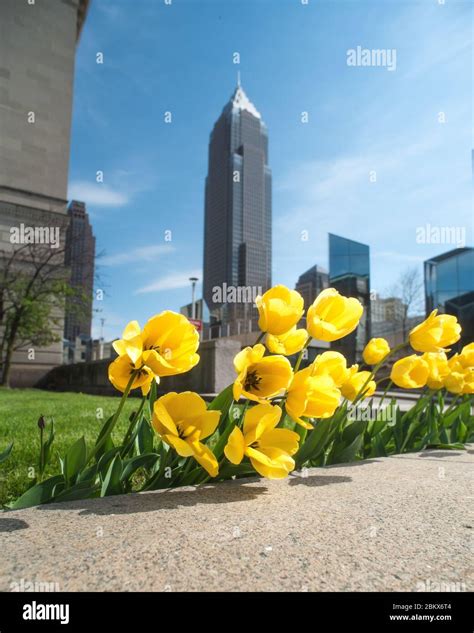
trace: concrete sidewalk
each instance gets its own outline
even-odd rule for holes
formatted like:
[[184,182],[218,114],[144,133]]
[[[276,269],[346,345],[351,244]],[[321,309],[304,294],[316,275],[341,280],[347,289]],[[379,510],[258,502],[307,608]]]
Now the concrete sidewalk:
[[209,485],[200,489],[186,488],[39,507],[0,515],[1,551],[0,589],[6,591],[36,583],[53,583],[52,588],[75,591],[128,590],[184,591],[217,590],[363,591],[472,590],[474,585],[472,575],[474,522],[472,517],[474,448],[466,451],[432,451],[311,470],[283,481],[252,479]]

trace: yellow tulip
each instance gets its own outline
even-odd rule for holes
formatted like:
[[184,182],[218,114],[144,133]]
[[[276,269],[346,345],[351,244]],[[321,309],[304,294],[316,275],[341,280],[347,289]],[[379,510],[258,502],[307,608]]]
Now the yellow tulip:
[[164,311],[148,320],[142,331],[137,321],[132,321],[126,326],[121,339],[114,341],[113,346],[119,356],[127,355],[136,365],[146,365],[157,376],[167,376],[179,374],[189,371],[199,362],[199,356],[196,352],[199,345],[199,335],[196,329],[183,315],[170,311]]
[[220,418],[220,411],[208,411],[205,402],[198,394],[189,391],[181,393],[171,392],[159,398],[154,405],[152,424],[154,429],[169,446],[173,447],[181,457],[193,457],[208,473],[212,477],[216,477],[218,473],[218,463],[214,453],[201,441],[214,433]]
[[141,356],[143,348],[141,333],[141,329],[139,324],[136,320],[128,323],[123,332],[122,339],[115,340],[112,344],[115,350],[119,356],[128,355],[133,362],[137,363]]
[[141,388],[142,394],[147,395],[150,389],[154,375],[152,371],[147,368],[133,362],[128,355],[118,357],[109,364],[108,371],[108,377],[113,386],[119,391],[124,392],[133,372],[138,372],[132,384],[131,389]]
[[400,387],[408,389],[419,388],[424,387],[427,382],[429,374],[429,367],[427,362],[420,356],[414,354],[403,358],[395,362],[392,368],[390,377],[393,383]]
[[199,356],[196,352],[199,345],[199,335],[196,329],[183,315],[170,311],[164,311],[148,320],[141,335],[143,343],[142,360],[157,376],[167,376],[179,374],[189,371],[199,362]]
[[286,402],[286,410],[288,414],[295,422],[308,429],[313,429],[312,425],[303,419],[304,417],[315,418],[326,418],[331,416],[334,412],[339,404],[340,398],[340,392],[330,375],[313,375],[314,366],[310,366],[295,373],[292,381],[289,387]]
[[236,401],[242,396],[251,400],[264,403],[266,399],[280,394],[286,390],[293,376],[291,365],[287,358],[278,355],[264,357],[265,346],[258,344],[253,347],[246,347],[237,354],[234,359],[234,366],[238,376],[234,383],[233,390],[233,396]]
[[304,329],[296,329],[295,325],[291,330],[283,334],[276,336],[277,335],[268,334],[266,338],[266,346],[269,351],[275,354],[281,354],[288,356],[298,353],[302,350],[308,338],[308,332]]
[[464,372],[464,384],[462,394],[474,394],[474,367],[467,367]]
[[270,334],[278,336],[286,333],[298,323],[302,316],[304,311],[304,300],[297,291],[288,289],[285,285],[277,285],[268,290],[261,296],[257,296],[255,301],[259,314],[259,318],[258,325],[261,330]]
[[350,367],[348,378],[341,387],[341,392],[344,397],[351,401],[354,401],[363,388],[364,393],[363,397],[366,398],[371,397],[374,393],[376,388],[376,384],[374,380],[367,381],[371,375],[371,372],[367,371],[358,371],[358,366],[357,364]]
[[355,330],[363,313],[363,305],[355,298],[349,298],[342,296],[335,288],[329,288],[322,291],[308,310],[307,315],[307,329],[310,335],[316,339],[331,342],[342,338]]
[[468,355],[471,350],[470,346],[465,346],[460,354],[453,355],[448,361],[449,374],[444,377],[443,386],[450,392],[458,394],[472,394],[474,387],[474,366],[470,366],[467,364],[471,361],[471,357]]
[[444,314],[437,315],[437,309],[435,309],[426,320],[417,326],[410,332],[409,337],[410,344],[415,351],[424,352],[438,352],[442,351],[449,346],[457,342],[460,338],[461,328],[455,316]]
[[428,379],[426,384],[431,389],[441,389],[444,385],[444,380],[450,372],[447,358],[445,352],[428,352],[423,354],[421,358],[427,362],[429,369]]
[[464,368],[470,368],[474,367],[474,342],[463,347],[461,352],[459,355],[459,360],[461,364]]
[[444,386],[449,392],[457,394],[461,394],[464,392],[465,384],[465,378],[464,373],[453,371],[445,377],[444,382]]
[[340,388],[342,384],[346,381],[349,375],[349,371],[347,367],[347,362],[345,358],[341,353],[334,351],[327,351],[317,356],[312,365],[313,370],[312,373],[313,376],[330,376],[333,380],[336,387]]
[[363,358],[364,362],[368,365],[375,365],[381,362],[390,352],[390,347],[388,342],[383,338],[372,338],[367,344],[363,352]]
[[285,478],[295,467],[295,463],[291,456],[297,452],[299,439],[298,434],[288,429],[275,428],[279,422],[282,412],[281,408],[267,403],[254,406],[246,412],[243,424],[243,432],[239,427],[235,427],[231,433],[224,451],[228,460],[234,464],[240,464],[244,456],[248,457],[254,469],[262,476],[271,479],[278,479]]

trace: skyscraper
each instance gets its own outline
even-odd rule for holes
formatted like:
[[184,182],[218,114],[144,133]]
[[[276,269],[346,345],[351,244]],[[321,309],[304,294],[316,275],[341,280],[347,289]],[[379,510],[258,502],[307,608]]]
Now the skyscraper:
[[[226,287],[245,287],[251,289],[252,296],[269,288],[271,283],[271,171],[268,165],[268,132],[260,114],[245,93],[239,81],[235,90],[215,124],[210,137],[208,164],[208,173],[205,185],[204,273],[203,294],[213,320],[218,323],[234,323],[241,320],[247,323],[256,316],[251,301],[226,301]],[[247,297],[248,293],[241,293],[240,297]]]
[[64,338],[73,343],[78,336],[90,338],[91,334],[92,309],[94,273],[95,240],[84,203],[77,201],[72,201],[68,208],[69,224],[66,232],[65,263],[70,270],[70,285],[76,291],[77,295],[69,298],[66,304]]
[[328,288],[329,283],[327,271],[320,266],[315,265],[299,276],[295,289],[303,296],[305,308],[306,309],[311,305],[322,290]]
[[458,318],[462,328],[462,336],[459,347],[471,342],[474,337],[474,247],[465,247],[452,250],[432,258],[424,262],[424,274],[426,309],[427,316],[436,308],[442,313],[452,314]]
[[330,263],[329,280],[330,286],[338,290],[342,295],[357,298],[362,304],[365,309],[357,329],[353,333],[331,344],[332,348],[344,354],[350,363],[359,362],[362,356],[362,352],[371,335],[370,268],[370,250],[368,245],[334,235],[329,233],[329,257]]
[[[76,44],[86,16],[89,0],[46,0],[39,2],[20,2],[16,0],[1,0],[0,6],[0,269],[6,257],[10,257],[15,249],[9,238],[11,230],[18,228],[59,230],[60,246],[58,253],[64,254],[64,240],[68,219],[66,213],[71,114]],[[58,314],[57,341],[46,347],[30,349],[28,345],[14,351],[10,383],[14,386],[31,386],[52,367],[62,363],[63,354],[61,337],[63,329],[62,314]]]

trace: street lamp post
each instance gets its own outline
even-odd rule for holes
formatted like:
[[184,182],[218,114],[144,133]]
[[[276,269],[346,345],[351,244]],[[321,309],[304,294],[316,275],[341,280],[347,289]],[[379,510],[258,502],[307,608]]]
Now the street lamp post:
[[195,292],[196,283],[199,279],[195,277],[190,277],[188,281],[191,281],[192,287],[192,318],[196,320],[196,311]]

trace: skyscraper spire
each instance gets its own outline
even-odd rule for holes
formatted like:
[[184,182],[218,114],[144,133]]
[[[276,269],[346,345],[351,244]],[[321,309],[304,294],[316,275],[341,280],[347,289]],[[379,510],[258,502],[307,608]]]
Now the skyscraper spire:
[[248,98],[241,85],[240,71],[238,71],[237,76],[237,85],[231,97],[230,101],[226,107],[237,110],[246,110],[254,116],[260,120],[261,116],[252,102]]

